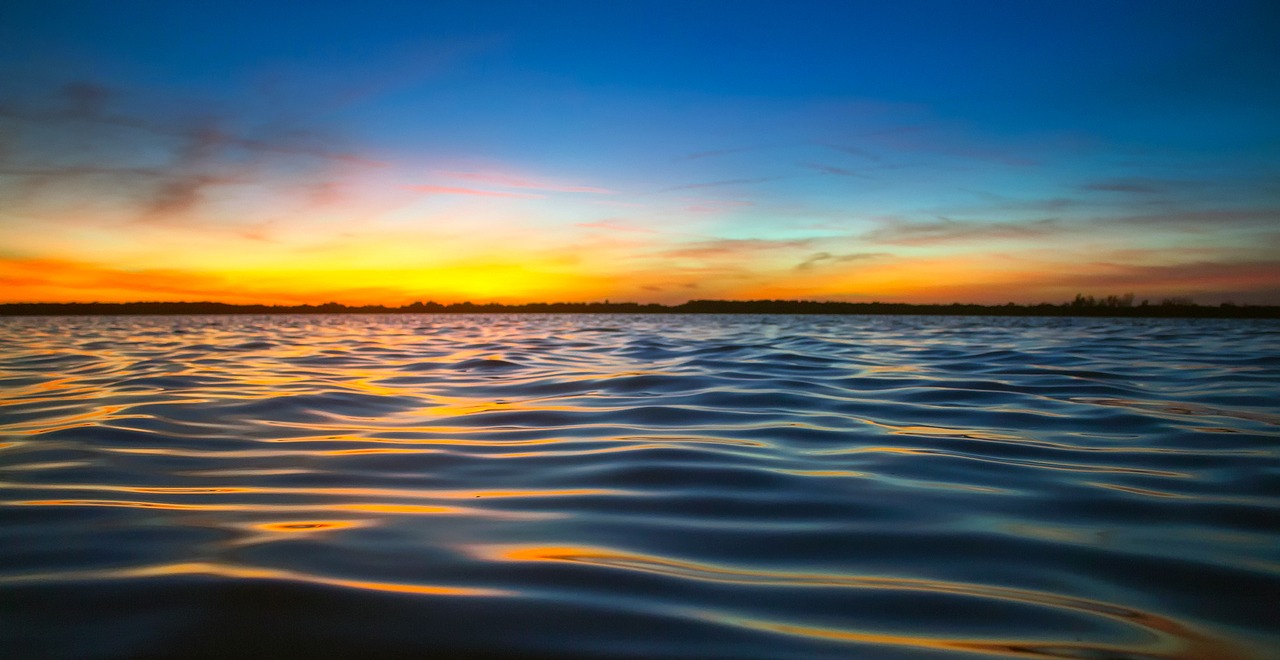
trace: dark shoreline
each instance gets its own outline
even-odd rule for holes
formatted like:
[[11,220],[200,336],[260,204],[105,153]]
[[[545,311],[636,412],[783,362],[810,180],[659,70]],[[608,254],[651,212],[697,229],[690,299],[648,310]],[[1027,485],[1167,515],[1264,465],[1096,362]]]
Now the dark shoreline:
[[678,305],[602,302],[580,303],[532,303],[516,305],[463,303],[445,304],[420,302],[399,307],[373,306],[349,306],[336,303],[317,305],[241,305],[211,302],[50,303],[0,303],[0,316],[136,315],[290,314],[403,314],[426,313],[466,314],[485,313],[700,314],[797,314],[1076,317],[1197,318],[1280,318],[1280,306],[1167,304],[1127,306],[1069,303],[1059,304],[1017,305],[867,303],[769,300],[747,301],[694,300]]

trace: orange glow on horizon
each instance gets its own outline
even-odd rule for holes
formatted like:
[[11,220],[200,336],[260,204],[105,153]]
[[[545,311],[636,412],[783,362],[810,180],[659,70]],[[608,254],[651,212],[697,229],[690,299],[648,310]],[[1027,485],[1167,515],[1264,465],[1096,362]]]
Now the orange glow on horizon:
[[[212,302],[277,305],[340,303],[348,305],[382,305],[394,307],[421,301],[519,304],[534,302],[595,302],[604,300],[677,304],[693,299],[761,300],[772,299],[926,303],[968,302],[985,304],[1063,302],[1080,293],[1123,291],[1145,285],[1149,292],[1138,296],[1155,299],[1187,290],[1187,283],[1174,272],[1164,277],[1167,281],[1124,281],[1124,274],[1113,275],[1116,285],[1091,286],[1054,280],[1067,269],[1057,264],[1011,264],[956,257],[943,259],[902,259],[819,274],[771,271],[763,267],[754,276],[694,273],[685,279],[704,277],[699,286],[673,286],[672,273],[647,264],[632,272],[591,271],[595,264],[576,270],[559,263],[466,263],[435,267],[350,270],[297,269],[224,271],[196,269],[128,269],[64,259],[0,259],[0,302]],[[1277,274],[1263,268],[1209,274],[1195,288],[1211,295],[1215,287],[1237,289],[1265,286]],[[1084,264],[1073,267],[1079,278],[1104,281],[1116,268],[1108,265]]]

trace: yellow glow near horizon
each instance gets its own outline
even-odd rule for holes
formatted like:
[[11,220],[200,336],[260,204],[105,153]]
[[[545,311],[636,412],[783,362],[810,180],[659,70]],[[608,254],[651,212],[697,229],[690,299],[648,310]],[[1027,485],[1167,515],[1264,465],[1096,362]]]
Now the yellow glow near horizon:
[[[1106,264],[1073,264],[1069,270],[1056,262],[1016,262],[991,258],[889,258],[877,263],[842,265],[808,273],[763,262],[734,268],[664,262],[662,257],[614,252],[611,259],[589,258],[574,260],[549,251],[521,262],[515,255],[503,260],[482,254],[419,267],[392,263],[383,268],[326,268],[321,263],[301,261],[265,268],[219,268],[197,263],[190,268],[121,267],[113,264],[60,259],[0,259],[0,302],[218,301],[239,304],[319,304],[328,302],[398,306],[417,301],[498,303],[618,301],[678,303],[697,298],[742,299],[812,299],[930,303],[975,302],[984,304],[1062,302],[1080,291],[1097,291],[1057,277],[1064,271],[1079,279],[1120,282],[1109,291],[1132,285],[1124,279],[1144,280],[1151,297],[1186,289],[1185,275],[1162,273],[1156,265],[1148,272]],[[1263,285],[1275,274],[1266,268],[1243,268],[1200,275],[1204,289]]]
[[216,301],[239,304],[290,304],[405,305],[416,301],[497,303],[627,301],[678,304],[691,299],[790,299],[938,303],[1064,302],[1077,294],[1137,293],[1137,298],[1265,289],[1279,277],[1273,264],[1255,259],[1227,268],[1202,266],[1228,253],[1189,247],[1129,248],[1109,261],[1095,236],[1064,236],[1052,250],[1013,238],[958,245],[871,245],[850,235],[814,239],[718,237],[724,221],[654,207],[646,211],[662,221],[608,220],[574,223],[560,216],[587,215],[591,205],[569,198],[562,205],[518,207],[526,199],[430,200],[378,196],[386,186],[326,202],[301,215],[277,200],[265,199],[252,217],[243,219],[190,212],[126,221],[89,204],[83,214],[60,217],[61,233],[43,235],[34,221],[11,223],[0,237],[0,302]]

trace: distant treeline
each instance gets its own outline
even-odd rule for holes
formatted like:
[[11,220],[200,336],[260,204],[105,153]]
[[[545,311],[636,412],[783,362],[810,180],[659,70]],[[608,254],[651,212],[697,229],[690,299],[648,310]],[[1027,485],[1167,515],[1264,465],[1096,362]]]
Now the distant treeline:
[[1229,303],[1213,306],[1198,305],[1186,298],[1171,298],[1152,305],[1147,300],[1134,305],[1132,295],[1103,297],[1081,296],[1064,304],[1006,305],[951,304],[863,303],[782,300],[729,301],[721,300],[693,300],[679,305],[645,304],[628,302],[534,303],[511,305],[467,302],[448,304],[416,302],[399,308],[378,305],[350,306],[334,303],[315,305],[243,305],[209,302],[51,303],[18,303],[0,304],[0,315],[111,315],[246,314],[526,313],[773,314],[1033,316],[1086,317],[1189,317],[1222,318],[1280,318],[1280,306],[1237,305]]

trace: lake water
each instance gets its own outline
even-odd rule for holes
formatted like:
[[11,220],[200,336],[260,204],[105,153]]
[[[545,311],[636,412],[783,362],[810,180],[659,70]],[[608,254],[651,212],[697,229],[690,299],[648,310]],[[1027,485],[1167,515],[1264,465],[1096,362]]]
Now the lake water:
[[0,646],[7,657],[350,655],[799,658],[1280,658],[1280,323],[1272,321],[772,316],[293,316],[0,318]]

